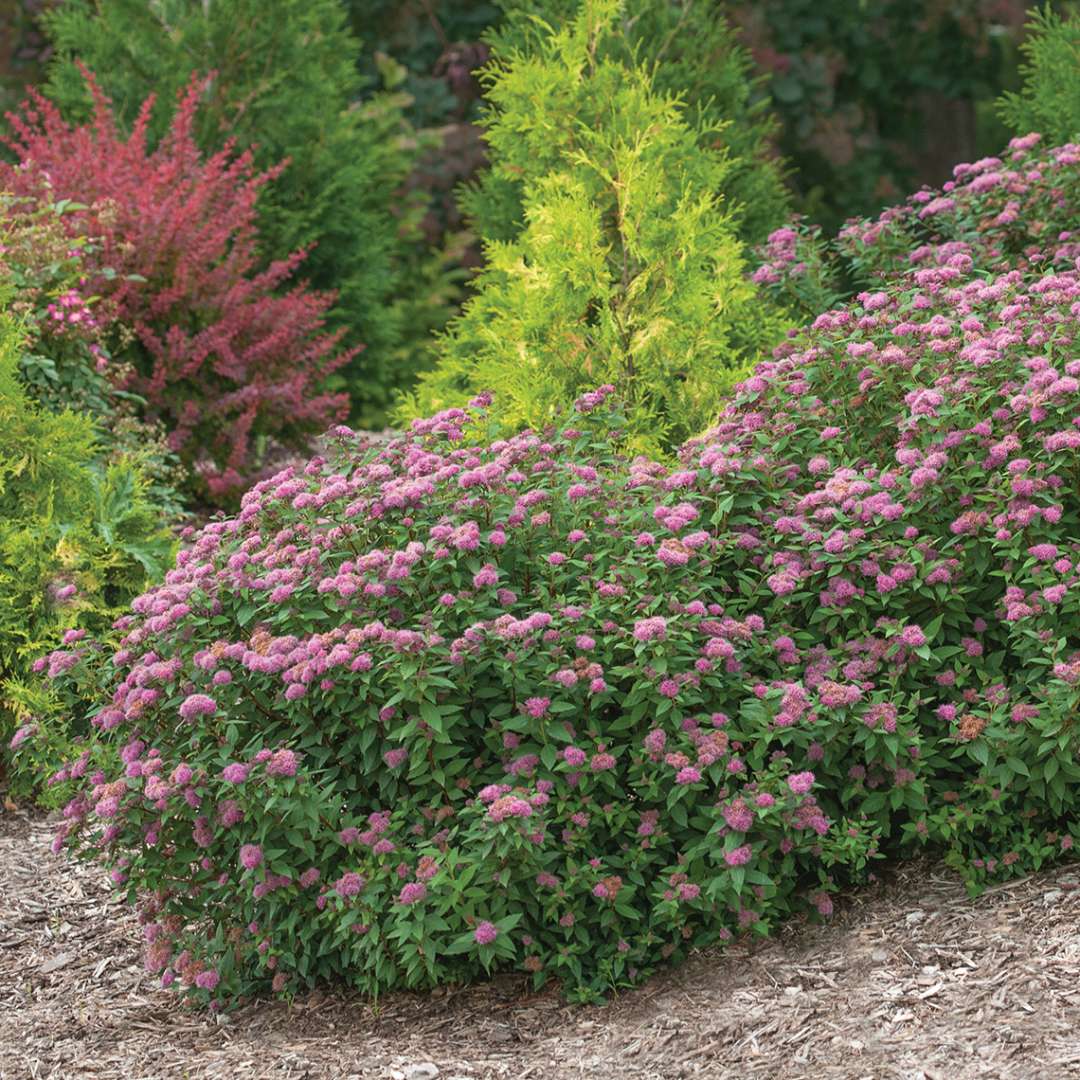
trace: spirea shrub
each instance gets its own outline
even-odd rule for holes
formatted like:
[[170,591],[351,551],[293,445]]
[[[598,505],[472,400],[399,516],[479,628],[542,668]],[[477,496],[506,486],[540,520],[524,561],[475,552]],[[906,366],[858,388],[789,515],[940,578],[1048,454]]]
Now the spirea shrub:
[[1054,265],[1069,266],[1080,252],[1080,234],[1075,233],[1080,196],[1080,147],[1073,143],[1047,148],[1038,132],[1011,139],[1004,154],[954,166],[954,178],[938,189],[924,188],[874,219],[849,220],[832,242],[823,239],[820,229],[797,219],[774,233],[755,253],[758,264],[752,279],[779,303],[811,320],[824,309],[825,302],[860,288],[875,288],[919,268],[949,264],[973,273]]
[[95,98],[95,119],[80,128],[67,124],[53,105],[37,94],[11,120],[13,133],[8,143],[19,164],[0,164],[0,187],[43,204],[67,202],[61,220],[74,238],[90,238],[84,257],[91,289],[109,302],[117,320],[130,326],[134,336],[116,355],[131,364],[134,374],[127,387],[145,400],[148,417],[161,420],[168,429],[171,448],[196,470],[203,496],[220,501],[234,495],[258,465],[259,448],[270,438],[293,444],[343,415],[347,397],[325,391],[325,379],[351,357],[323,324],[333,296],[309,291],[292,280],[303,259],[303,251],[258,270],[256,201],[276,172],[255,173],[250,153],[234,154],[230,146],[205,159],[192,136],[202,86],[193,81],[180,100],[168,136],[151,152],[145,143],[152,99],[147,100],[129,138],[120,135],[108,101],[89,74],[86,81]]
[[60,693],[97,694],[93,741],[54,780],[76,786],[56,843],[105,860],[117,884],[143,906],[148,967],[203,1002],[339,977],[367,991],[472,979],[498,966],[558,979],[578,999],[630,983],[656,965],[806,907],[828,914],[837,884],[862,874],[874,855],[932,842],[970,883],[1027,872],[1067,853],[1080,833],[1074,802],[1080,669],[1078,501],[1080,275],[1075,268],[979,273],[936,259],[853,305],[825,313],[742,384],[715,428],[685,447],[675,467],[621,456],[626,426],[608,385],[580,397],[572,427],[487,442],[486,398],[415,425],[408,436],[376,449],[338,428],[324,456],[254,486],[236,519],[212,523],[193,536],[163,585],[135,602],[115,655],[82,641],[41,661]]
[[491,112],[486,133],[493,173],[522,184],[524,228],[511,242],[492,241],[485,246],[486,266],[474,281],[475,293],[439,343],[439,363],[423,376],[398,413],[404,420],[465,404],[476,392],[495,391],[495,415],[508,431],[547,424],[579,394],[598,383],[617,382],[627,401],[629,431],[635,449],[653,452],[674,448],[713,420],[719,398],[779,336],[775,313],[748,281],[736,224],[721,195],[734,164],[723,152],[706,146],[710,128],[690,122],[676,97],[659,89],[649,68],[623,55],[620,0],[585,0],[575,18],[559,28],[544,27],[527,48],[509,50],[484,72]]

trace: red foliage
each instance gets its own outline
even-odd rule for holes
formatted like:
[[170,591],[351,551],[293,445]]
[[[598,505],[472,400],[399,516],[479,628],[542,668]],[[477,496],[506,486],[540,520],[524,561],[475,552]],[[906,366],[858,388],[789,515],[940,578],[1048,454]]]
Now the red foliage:
[[194,141],[193,126],[203,82],[194,80],[181,96],[170,132],[155,150],[147,152],[146,129],[153,98],[147,100],[129,138],[119,135],[110,103],[89,72],[84,72],[95,100],[94,120],[81,128],[67,125],[54,105],[35,92],[10,119],[14,135],[5,141],[21,162],[16,166],[0,163],[0,189],[49,201],[72,199],[86,208],[67,211],[63,218],[72,232],[92,236],[97,243],[89,264],[102,272],[91,285],[116,303],[120,319],[133,327],[138,340],[131,358],[138,373],[130,388],[145,398],[150,412],[166,421],[173,447],[200,472],[212,497],[224,498],[243,484],[252,466],[249,450],[252,436],[269,435],[289,444],[344,417],[347,396],[323,392],[324,378],[355,355],[338,349],[340,334],[325,333],[325,315],[334,297],[296,284],[281,292],[304,258],[304,251],[260,269],[257,246],[257,197],[283,166],[256,174],[249,152],[237,155],[231,145],[205,159]]

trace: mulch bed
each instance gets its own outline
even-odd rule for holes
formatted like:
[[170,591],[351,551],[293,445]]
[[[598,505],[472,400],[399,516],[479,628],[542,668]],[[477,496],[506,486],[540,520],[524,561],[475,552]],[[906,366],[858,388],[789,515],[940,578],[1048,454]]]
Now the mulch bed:
[[188,1010],[143,973],[137,925],[93,867],[68,863],[48,852],[53,826],[36,814],[0,812],[0,1079],[11,1078],[232,1078],[404,1080],[585,1077],[876,1080],[1051,1080],[1080,1076],[1080,879],[1075,865],[1007,884],[971,901],[946,869],[924,860],[891,871],[883,884],[845,896],[830,924],[788,926],[774,939],[702,955],[599,1008],[569,1008],[553,993],[532,994],[524,981],[508,977],[469,989],[387,996],[376,1003],[352,995],[315,992],[292,1003],[261,1002],[219,1018]]

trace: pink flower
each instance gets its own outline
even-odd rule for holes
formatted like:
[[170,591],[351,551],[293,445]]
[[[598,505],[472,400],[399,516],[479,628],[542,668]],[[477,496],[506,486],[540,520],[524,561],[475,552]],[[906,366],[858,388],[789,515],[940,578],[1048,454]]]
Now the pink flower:
[[675,782],[680,785],[688,785],[698,782],[701,778],[701,774],[699,770],[692,766],[685,766],[679,770],[675,778]]
[[488,921],[482,921],[476,927],[474,933],[474,940],[481,946],[490,944],[494,942],[498,935],[498,929],[494,924]]
[[249,766],[241,763],[234,762],[226,766],[222,771],[222,778],[226,781],[230,783],[239,785],[245,782],[248,776],[249,770]]
[[21,726],[14,734],[9,742],[9,748],[14,749],[36,732],[37,728],[35,724],[30,724]]
[[752,849],[751,845],[747,844],[735,848],[725,853],[724,857],[726,864],[732,867],[742,866],[749,862],[752,856]]
[[498,582],[498,572],[494,564],[489,563],[485,563],[480,570],[473,575],[473,584],[474,588],[483,588],[493,586]]
[[1059,553],[1057,546],[1051,543],[1043,543],[1032,546],[1028,548],[1028,554],[1040,561],[1051,561],[1057,558]]
[[622,878],[616,875],[612,875],[601,880],[593,887],[592,894],[598,899],[605,899],[613,902],[617,897],[619,891],[622,887]]
[[530,817],[533,813],[533,807],[527,800],[513,795],[504,795],[493,802],[488,809],[489,816],[496,822],[500,822],[509,817]]
[[666,733],[661,729],[652,729],[645,737],[643,741],[644,748],[652,754],[659,754],[663,753],[666,743]]
[[404,905],[410,905],[422,901],[427,895],[427,888],[423,883],[417,882],[412,882],[405,885],[398,895],[397,902]]
[[634,624],[633,635],[638,642],[645,642],[653,640],[662,640],[666,637],[667,625],[666,620],[660,616],[639,620]]
[[790,775],[787,780],[788,787],[795,795],[802,795],[808,793],[812,788],[815,782],[815,774],[810,771],[806,771]]
[[573,767],[577,767],[583,764],[587,758],[586,752],[575,746],[567,746],[563,751],[563,757],[567,764]]
[[195,985],[200,988],[210,991],[214,990],[218,986],[220,979],[219,974],[213,970],[209,970],[198,973],[195,978]]
[[189,696],[180,704],[179,715],[186,721],[191,721],[200,716],[213,715],[216,711],[217,706],[214,700],[205,694],[198,693]]
[[347,872],[334,883],[334,890],[342,897],[349,897],[359,894],[364,888],[367,880],[357,872]]
[[289,749],[282,749],[275,752],[266,765],[266,775],[277,777],[291,777],[296,775],[299,759],[295,752]]
[[246,844],[241,847],[239,857],[241,865],[248,870],[253,870],[262,864],[264,856],[262,849],[259,845],[253,844]]

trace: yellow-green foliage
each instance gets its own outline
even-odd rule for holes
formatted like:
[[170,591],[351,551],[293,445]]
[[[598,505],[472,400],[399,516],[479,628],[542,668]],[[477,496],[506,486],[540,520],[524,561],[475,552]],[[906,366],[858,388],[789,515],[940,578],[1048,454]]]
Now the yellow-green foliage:
[[[70,411],[54,413],[34,405],[17,373],[23,336],[0,299],[0,741],[2,754],[16,725],[34,723],[37,751],[27,757],[38,764],[47,762],[68,734],[67,719],[48,717],[48,696],[29,675],[33,660],[59,644],[65,630],[80,627],[96,633],[106,631],[131,598],[162,573],[174,546],[158,512],[144,497],[144,479],[126,458],[104,464],[92,420]],[[22,790],[29,786],[30,776],[14,777]]]
[[1044,135],[1044,145],[1058,145],[1080,138],[1080,9],[1071,4],[1064,19],[1047,4],[1044,9],[1031,11],[1026,40],[1021,47],[1027,60],[1020,68],[1025,82],[1020,93],[1006,93],[997,104],[1002,118],[1017,135],[1036,131]]
[[[606,34],[601,44],[605,54],[628,65],[639,64],[650,71],[655,90],[679,95],[690,120],[707,134],[707,145],[728,150],[732,167],[724,178],[724,196],[737,215],[739,236],[748,245],[760,244],[790,216],[789,198],[784,185],[782,167],[771,146],[777,124],[766,108],[767,94],[754,94],[753,60],[740,44],[721,7],[704,0],[623,0],[614,33]],[[511,240],[522,230],[521,179],[496,170],[485,172],[460,194],[461,205],[474,229],[487,239]],[[543,33],[544,22],[558,26],[574,18],[581,0],[496,0],[505,18],[485,36],[496,58],[517,48],[527,52]]]
[[710,421],[724,392],[778,336],[779,320],[748,283],[735,223],[719,195],[733,166],[723,153],[709,149],[702,126],[689,123],[677,98],[658,91],[649,72],[610,54],[603,43],[618,30],[619,0],[586,0],[578,17],[558,31],[547,26],[526,51],[512,50],[485,71],[491,110],[487,134],[493,171],[523,179],[524,230],[514,241],[486,243],[487,266],[476,280],[477,292],[440,344],[440,361],[398,411],[403,419],[461,404],[479,390],[495,392],[495,414],[506,427],[542,426],[584,389],[614,382],[627,400],[634,449],[658,451],[675,445]]

